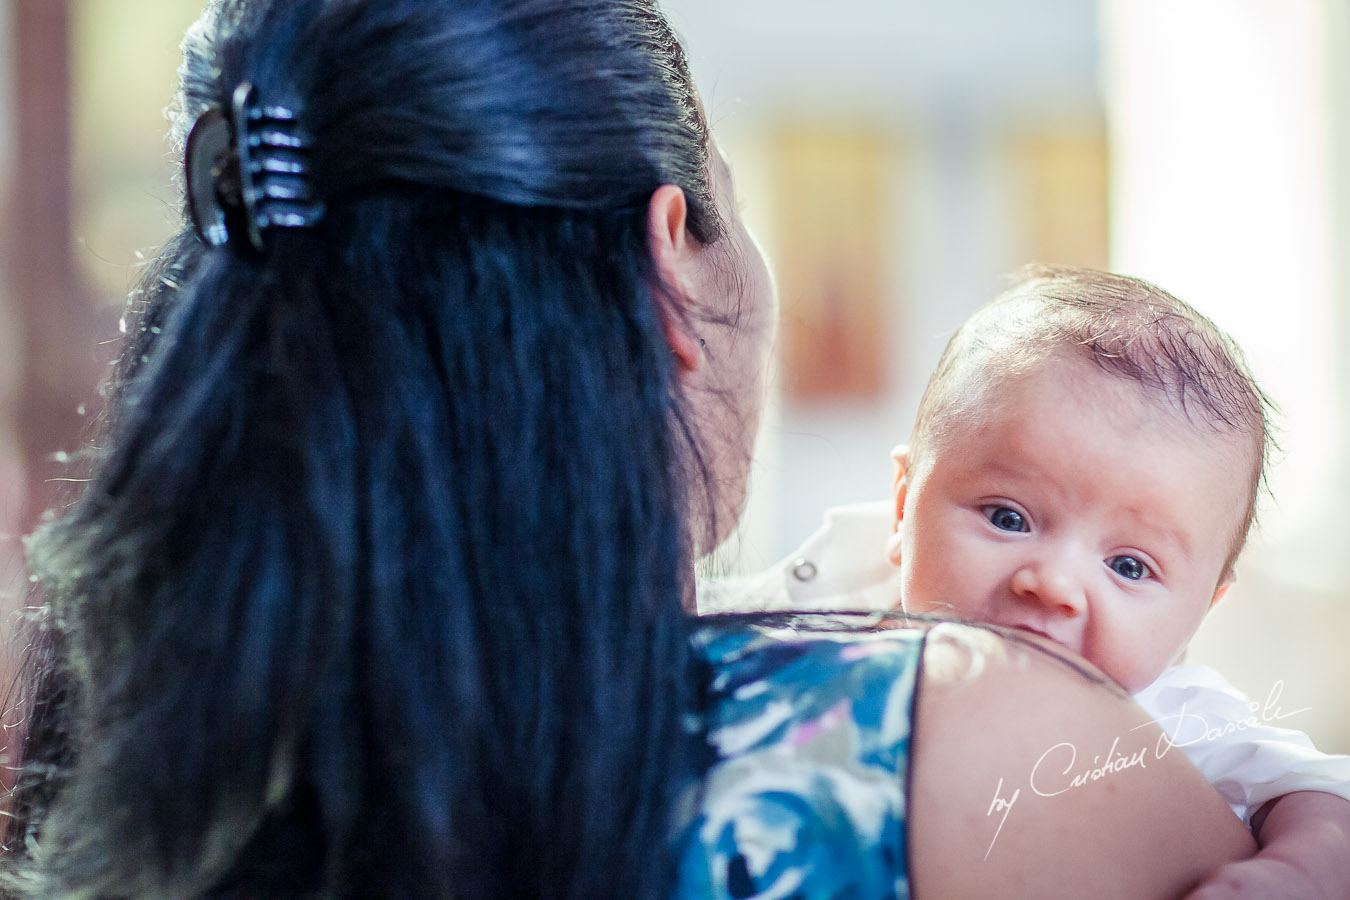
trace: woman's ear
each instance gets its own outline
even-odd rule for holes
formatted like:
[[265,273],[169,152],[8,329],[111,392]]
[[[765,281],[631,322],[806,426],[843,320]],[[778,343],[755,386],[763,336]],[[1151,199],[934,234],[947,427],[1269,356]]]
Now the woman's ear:
[[678,301],[691,297],[690,276],[697,250],[696,243],[687,230],[687,206],[684,192],[678,186],[667,184],[660,187],[653,193],[648,210],[648,236],[650,250],[660,284],[657,292],[666,340],[675,356],[681,373],[688,374],[700,369],[704,358],[702,342],[692,333],[684,310],[678,307]]

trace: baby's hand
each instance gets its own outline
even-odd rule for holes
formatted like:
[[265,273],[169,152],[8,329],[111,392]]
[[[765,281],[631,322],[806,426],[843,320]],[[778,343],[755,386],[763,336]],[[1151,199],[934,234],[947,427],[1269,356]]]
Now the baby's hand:
[[1327,898],[1331,900],[1350,900],[1350,802],[1338,796],[1316,792],[1293,792],[1270,801],[1253,818],[1260,849],[1254,857],[1217,868],[1188,896],[1186,900],[1235,900],[1239,898],[1265,898],[1271,900],[1302,898]]
[[1350,885],[1341,893],[1327,894],[1305,870],[1295,864],[1281,859],[1259,856],[1228,864],[1215,870],[1192,892],[1186,895],[1185,900],[1298,900],[1306,898],[1350,897]]

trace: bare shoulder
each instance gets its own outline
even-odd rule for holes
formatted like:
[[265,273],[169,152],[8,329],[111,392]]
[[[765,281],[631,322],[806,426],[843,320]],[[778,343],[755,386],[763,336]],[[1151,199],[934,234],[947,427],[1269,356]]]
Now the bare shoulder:
[[1151,720],[1131,699],[1085,664],[978,629],[942,624],[929,633],[916,707],[909,824],[912,887],[916,898],[1125,898],[1178,897],[1215,867],[1256,852],[1252,838],[1230,809],[1178,750],[1170,750]]

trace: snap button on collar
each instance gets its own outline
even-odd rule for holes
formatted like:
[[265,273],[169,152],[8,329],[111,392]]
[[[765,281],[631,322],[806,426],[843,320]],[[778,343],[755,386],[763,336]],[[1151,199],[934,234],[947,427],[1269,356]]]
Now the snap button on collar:
[[794,578],[800,582],[809,582],[814,580],[818,574],[818,569],[814,563],[804,558],[799,558],[794,562],[791,572]]

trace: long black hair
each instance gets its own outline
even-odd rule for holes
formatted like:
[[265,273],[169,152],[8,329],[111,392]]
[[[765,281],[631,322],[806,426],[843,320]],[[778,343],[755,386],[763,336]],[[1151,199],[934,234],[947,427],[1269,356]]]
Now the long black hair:
[[647,250],[647,201],[661,183],[681,185],[690,201],[689,230],[707,244],[722,230],[710,195],[707,130],[679,45],[650,0],[229,0],[211,6],[185,40],[178,129],[249,81],[264,102],[292,107],[312,139],[314,184],[328,211],[319,229],[270,231],[261,255],[239,240],[209,251],[189,230],[172,239],[126,318],[128,335],[93,477],[78,502],[30,543],[30,562],[46,588],[48,643],[38,657],[46,687],[18,798],[29,825],[8,876],[11,890],[42,897],[492,897],[664,897],[673,886],[674,830],[702,767],[697,669],[687,640],[692,589],[690,495],[704,486],[662,320],[664,293]]

